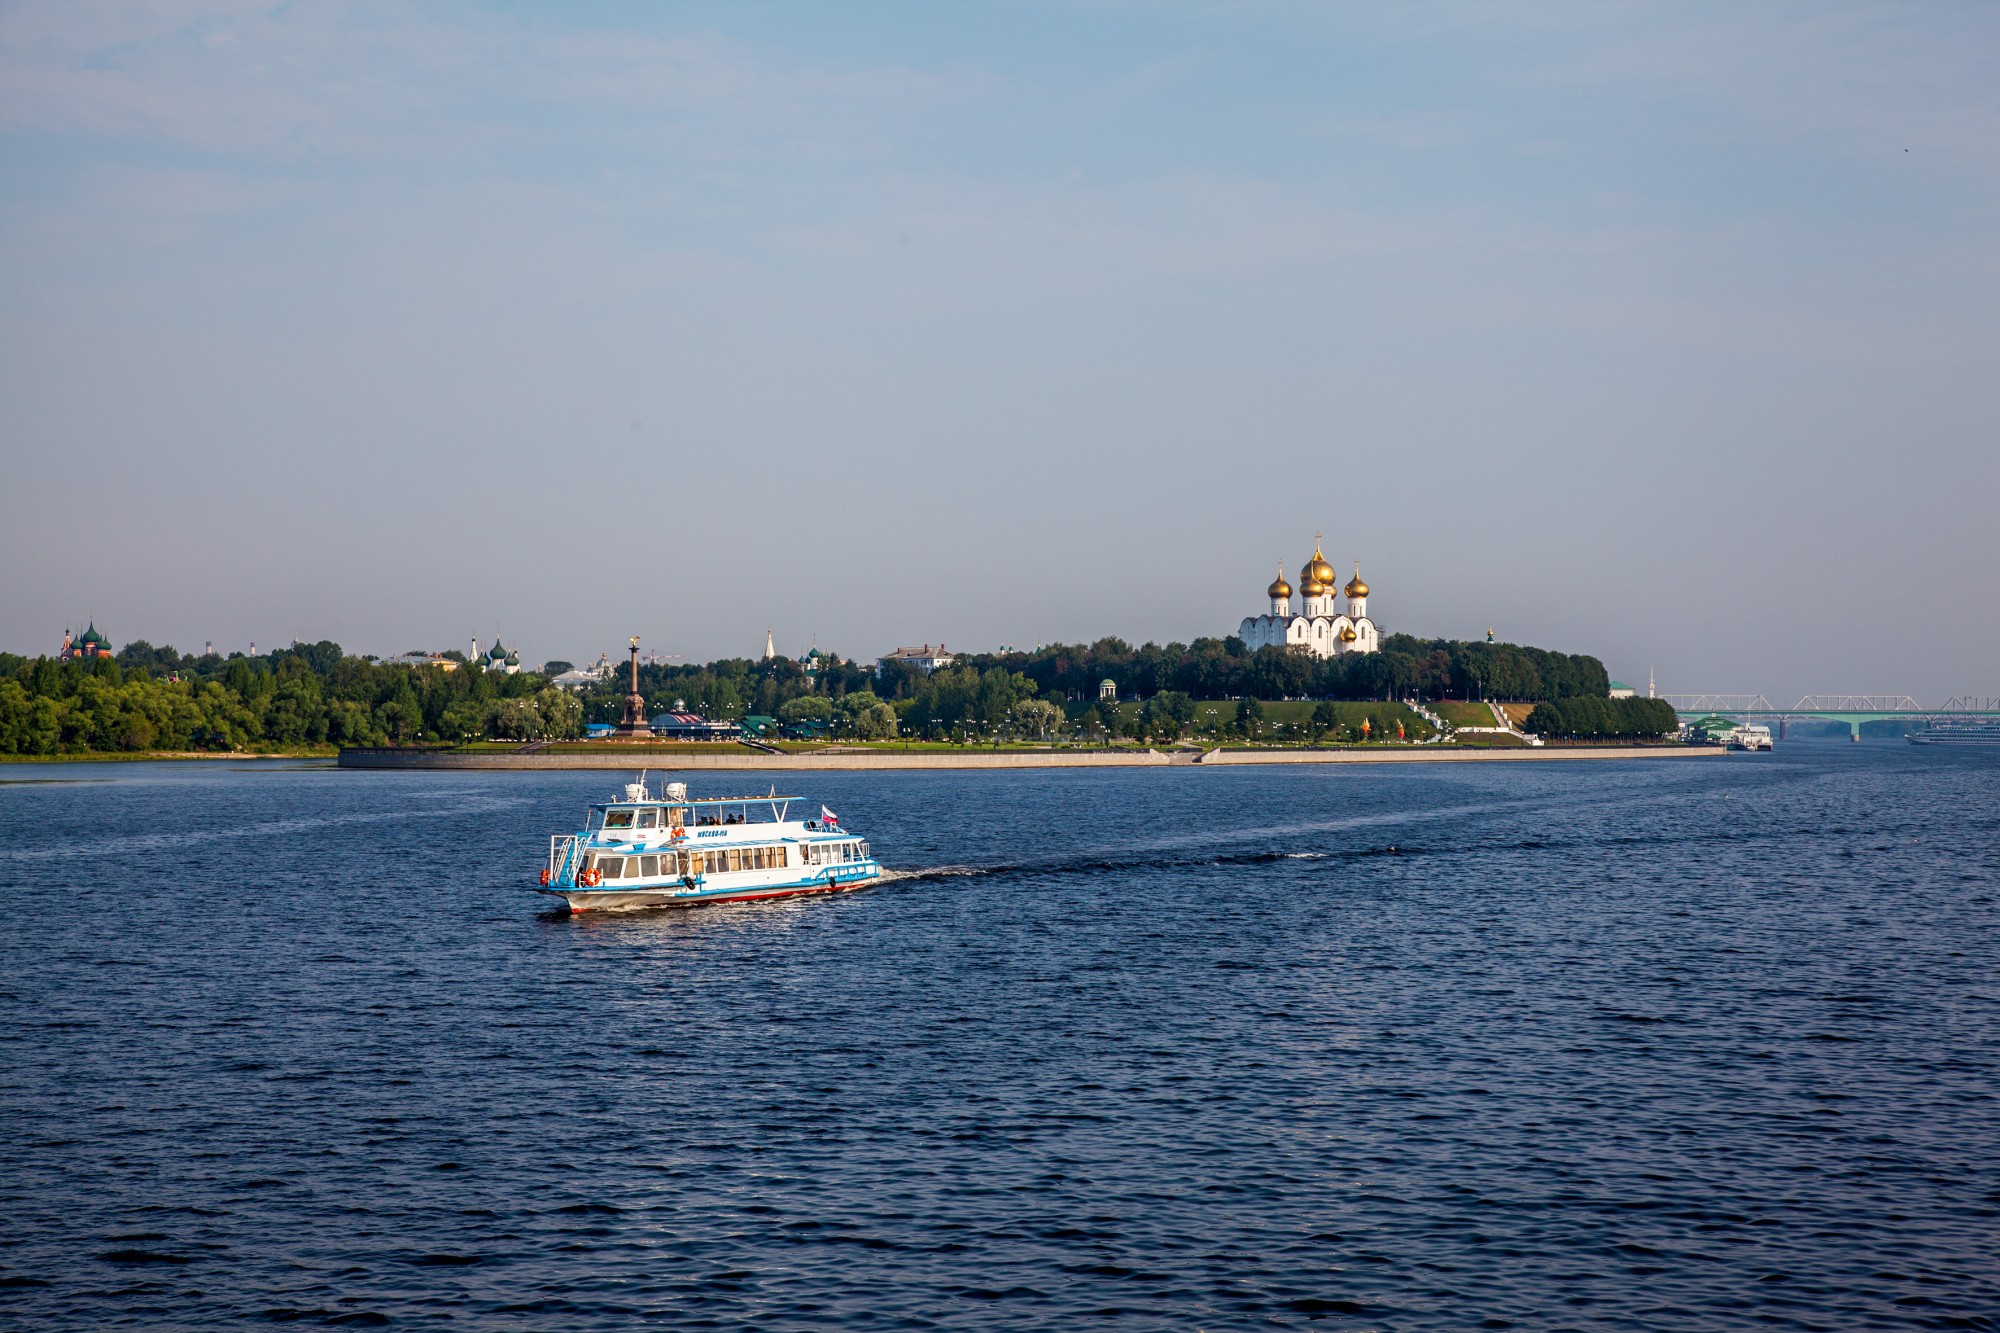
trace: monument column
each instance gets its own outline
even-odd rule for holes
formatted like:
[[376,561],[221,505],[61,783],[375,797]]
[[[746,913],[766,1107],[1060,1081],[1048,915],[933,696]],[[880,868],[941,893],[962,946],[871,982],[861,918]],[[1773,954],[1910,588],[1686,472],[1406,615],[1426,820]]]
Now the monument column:
[[646,713],[645,701],[639,687],[638,674],[638,636],[633,636],[630,641],[630,691],[626,698],[623,718],[613,734],[619,737],[633,739],[650,738],[652,733]]

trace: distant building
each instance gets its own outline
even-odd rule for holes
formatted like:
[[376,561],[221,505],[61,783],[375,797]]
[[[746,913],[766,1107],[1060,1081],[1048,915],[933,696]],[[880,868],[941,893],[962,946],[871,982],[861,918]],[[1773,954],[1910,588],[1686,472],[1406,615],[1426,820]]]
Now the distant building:
[[1609,698],[1631,698],[1636,697],[1636,690],[1631,686],[1623,682],[1614,679],[1609,682]]
[[448,672],[456,670],[460,664],[457,660],[436,653],[417,651],[411,651],[380,660],[379,665],[418,668],[430,666],[436,666]]
[[82,635],[73,639],[69,630],[65,629],[63,645],[59,655],[60,661],[76,661],[113,658],[114,653],[107,639],[96,630],[93,619]]
[[914,667],[927,674],[951,665],[956,659],[941,643],[934,649],[926,643],[920,647],[900,647],[878,660],[879,669],[884,673],[896,667],[907,666]]
[[710,721],[692,712],[676,710],[654,716],[649,723],[654,734],[672,739],[729,741],[740,739],[744,729],[732,723]]
[[1100,683],[1098,691],[1098,698],[1100,702],[1116,704],[1117,700],[1117,685],[1115,679],[1105,678]]
[[508,675],[517,675],[521,670],[520,658],[516,650],[503,648],[497,638],[490,650],[484,655],[483,664],[485,670],[492,673]]
[[[1302,569],[1300,586],[1301,610],[1295,614],[1292,608],[1293,587],[1285,580],[1282,569],[1267,590],[1271,611],[1242,620],[1238,634],[1251,652],[1267,646],[1301,648],[1321,658],[1378,651],[1379,631],[1367,614],[1368,585],[1360,578],[1357,562],[1354,576],[1343,589],[1339,588],[1336,571],[1325,560],[1316,539],[1315,550]],[[1340,608],[1337,601],[1344,590],[1348,602],[1345,609]]]
[[589,666],[569,669],[556,676],[551,683],[560,688],[582,692],[611,677],[613,668],[608,659],[608,654],[601,653],[597,662]]

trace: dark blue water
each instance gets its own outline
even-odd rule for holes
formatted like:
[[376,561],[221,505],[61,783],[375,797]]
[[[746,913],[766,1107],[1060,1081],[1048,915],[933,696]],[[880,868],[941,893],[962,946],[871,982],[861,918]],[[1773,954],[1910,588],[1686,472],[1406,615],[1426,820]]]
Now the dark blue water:
[[199,765],[0,768],[0,882],[12,923],[0,938],[0,1326],[49,1330],[294,1323],[534,1329],[691,1328],[1994,1328],[2000,1286],[2000,756],[1910,747],[1789,744],[1779,755],[1629,763],[1084,773],[807,775],[787,781],[837,809],[905,879],[845,898],[569,920],[528,890],[546,847],[617,775],[403,775]]

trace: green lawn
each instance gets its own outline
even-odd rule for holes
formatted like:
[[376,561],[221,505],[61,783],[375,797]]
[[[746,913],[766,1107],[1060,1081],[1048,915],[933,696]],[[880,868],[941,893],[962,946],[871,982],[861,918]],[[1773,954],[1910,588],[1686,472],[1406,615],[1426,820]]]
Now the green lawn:
[[1484,703],[1460,701],[1437,701],[1425,705],[1454,727],[1492,727],[1498,725],[1490,708]]

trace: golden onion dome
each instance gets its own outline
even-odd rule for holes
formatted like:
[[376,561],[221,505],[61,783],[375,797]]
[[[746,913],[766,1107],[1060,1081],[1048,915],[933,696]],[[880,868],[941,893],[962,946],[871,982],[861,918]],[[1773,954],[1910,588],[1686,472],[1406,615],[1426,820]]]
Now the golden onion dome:
[[1340,637],[1343,642],[1350,643],[1355,642],[1359,637],[1354,625],[1350,624],[1343,627]]
[[1299,591],[1305,598],[1315,598],[1324,594],[1327,590],[1327,585],[1308,574],[1302,576]]
[[1337,586],[1337,573],[1325,559],[1316,540],[1314,553],[1302,569],[1301,574],[1302,584],[1315,583],[1322,585],[1322,589]]
[[1267,590],[1267,595],[1274,600],[1289,599],[1293,590],[1284,577],[1280,563],[1277,577]]
[[1357,561],[1353,579],[1349,581],[1344,590],[1346,595],[1350,598],[1366,598],[1369,593],[1368,585],[1360,578]]

